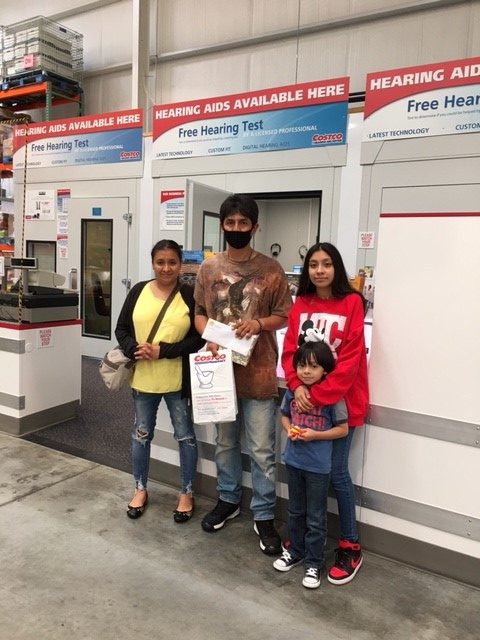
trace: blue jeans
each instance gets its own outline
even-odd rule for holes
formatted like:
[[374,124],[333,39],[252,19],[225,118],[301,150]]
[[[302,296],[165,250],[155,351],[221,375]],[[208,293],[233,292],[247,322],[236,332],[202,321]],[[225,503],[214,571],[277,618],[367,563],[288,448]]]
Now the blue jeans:
[[154,435],[157,413],[160,402],[164,398],[169,412],[174,432],[174,438],[178,441],[180,460],[181,493],[188,493],[192,491],[192,484],[196,470],[198,453],[197,448],[197,443],[192,421],[190,409],[186,400],[181,398],[181,391],[161,394],[140,392],[136,390],[132,390],[135,414],[134,426],[132,432],[132,456],[133,474],[137,488],[145,489],[147,484],[150,458],[150,446]]
[[259,400],[251,399],[238,399],[239,412],[234,422],[217,424],[215,460],[217,468],[217,488],[220,499],[233,504],[239,504],[241,498],[242,476],[241,427],[245,428],[245,441],[250,461],[253,493],[250,506],[256,520],[269,520],[274,518],[274,510],[276,498],[275,477],[275,442],[276,420],[276,399]]
[[320,569],[324,567],[324,551],[327,532],[327,504],[329,481],[329,474],[316,473],[297,468],[286,464],[289,496],[288,511],[289,516],[288,523],[288,537],[290,541],[289,551],[297,558],[304,558],[305,567],[314,567]]
[[344,438],[333,440],[332,462],[331,475],[331,481],[336,497],[338,506],[340,525],[340,538],[352,542],[358,542],[358,535],[356,523],[355,500],[355,493],[352,481],[349,473],[348,460],[352,437],[357,428],[350,428],[348,435]]

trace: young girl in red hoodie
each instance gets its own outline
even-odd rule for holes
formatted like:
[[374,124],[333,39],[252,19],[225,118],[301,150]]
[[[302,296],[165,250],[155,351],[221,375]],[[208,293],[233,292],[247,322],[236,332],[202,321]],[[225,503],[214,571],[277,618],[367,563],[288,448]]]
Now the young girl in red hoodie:
[[[351,442],[356,427],[362,426],[368,409],[368,387],[366,353],[364,335],[364,301],[362,296],[351,287],[342,258],[337,248],[328,242],[314,244],[306,254],[296,300],[289,314],[282,356],[282,364],[289,389],[294,392],[299,411],[307,411],[315,405],[333,405],[343,398],[347,406],[349,431],[347,437],[333,441],[331,480],[337,499],[340,523],[340,538],[335,555],[335,562],[328,572],[328,580],[333,584],[346,584],[354,578],[363,561],[361,547],[358,540],[355,509],[355,494],[348,467],[348,459]],[[308,388],[300,381],[293,366],[293,357],[298,345],[299,335],[312,341],[316,334],[330,345],[336,359],[335,370],[320,384],[315,384]]]

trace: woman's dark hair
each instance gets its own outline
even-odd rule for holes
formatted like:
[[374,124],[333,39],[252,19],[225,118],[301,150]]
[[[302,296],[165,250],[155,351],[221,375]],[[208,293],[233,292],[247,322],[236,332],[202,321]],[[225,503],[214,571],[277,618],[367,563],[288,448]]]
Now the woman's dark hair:
[[227,197],[220,207],[220,221],[222,225],[227,216],[234,213],[239,213],[245,216],[251,220],[253,226],[257,225],[259,215],[258,206],[255,200],[249,196],[238,194],[232,194],[231,196]]
[[326,342],[305,342],[297,349],[293,357],[293,366],[295,369],[300,365],[304,365],[310,363],[316,363],[324,369],[326,373],[330,373],[335,368],[335,360],[332,351]]
[[151,252],[151,256],[152,262],[156,253],[159,251],[167,250],[171,250],[175,252],[178,257],[180,262],[182,262],[182,250],[179,244],[173,240],[166,239],[162,239],[156,243],[153,247]]
[[341,254],[333,244],[326,242],[319,242],[310,247],[305,257],[302,272],[299,279],[299,285],[297,295],[302,296],[308,294],[316,293],[316,287],[312,282],[309,275],[309,263],[313,254],[319,251],[324,251],[331,258],[334,270],[334,277],[332,283],[332,296],[335,298],[341,298],[353,293],[358,294],[361,298],[365,309],[365,301],[363,295],[352,287],[349,281],[348,277]]

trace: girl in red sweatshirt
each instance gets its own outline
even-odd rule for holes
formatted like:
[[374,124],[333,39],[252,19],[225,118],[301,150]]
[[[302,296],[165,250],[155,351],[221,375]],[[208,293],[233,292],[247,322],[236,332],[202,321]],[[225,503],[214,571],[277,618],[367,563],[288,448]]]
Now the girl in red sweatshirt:
[[[289,389],[294,392],[297,408],[301,411],[308,411],[313,405],[333,405],[343,398],[347,406],[349,434],[344,438],[333,441],[331,480],[337,499],[339,514],[341,534],[335,556],[335,563],[328,572],[328,580],[333,584],[345,584],[354,578],[362,563],[363,559],[357,531],[355,508],[355,494],[348,467],[348,457],[352,438],[356,427],[362,426],[368,409],[368,387],[366,354],[364,336],[364,301],[362,296],[351,287],[341,255],[333,244],[324,242],[313,245],[306,254],[296,300],[289,314],[282,356],[282,364]],[[336,359],[335,370],[320,384],[316,384],[308,388],[298,379],[293,364],[293,356],[298,346],[299,342],[323,339],[330,345]]]

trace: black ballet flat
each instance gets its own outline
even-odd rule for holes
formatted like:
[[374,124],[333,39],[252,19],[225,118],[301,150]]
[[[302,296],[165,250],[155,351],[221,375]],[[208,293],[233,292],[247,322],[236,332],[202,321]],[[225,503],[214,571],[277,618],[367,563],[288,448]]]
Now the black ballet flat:
[[139,507],[132,507],[129,503],[127,510],[127,516],[132,519],[138,519],[143,513],[148,503],[148,493],[146,493],[146,495],[144,503]]
[[191,519],[192,516],[194,511],[194,501],[192,497],[192,508],[188,511],[182,511],[174,510],[173,515],[174,522],[179,523],[184,523]]

